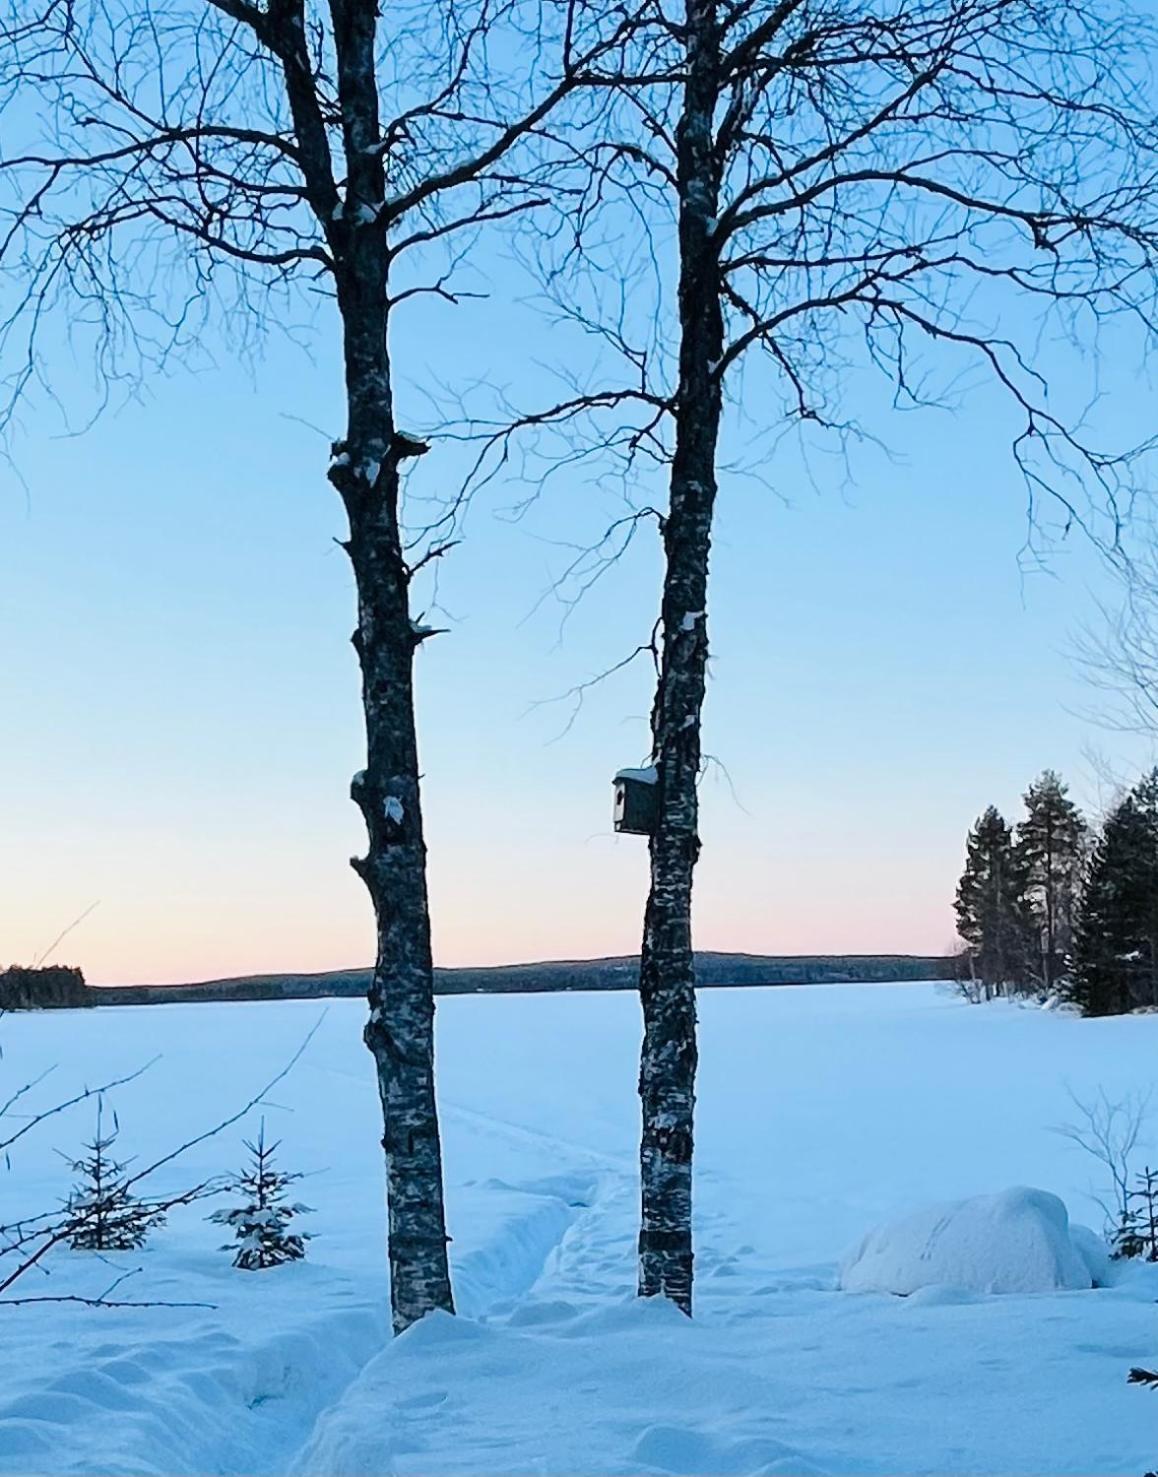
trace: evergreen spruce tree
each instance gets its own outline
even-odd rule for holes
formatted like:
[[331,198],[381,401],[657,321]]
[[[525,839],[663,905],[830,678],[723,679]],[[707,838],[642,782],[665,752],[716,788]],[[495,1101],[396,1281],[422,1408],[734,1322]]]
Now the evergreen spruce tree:
[[130,1188],[127,1163],[115,1160],[109,1153],[120,1131],[114,1117],[113,1132],[105,1133],[103,1126],[103,1106],[98,1099],[96,1132],[92,1141],[85,1145],[85,1155],[69,1162],[73,1170],[83,1178],[67,1199],[65,1211],[69,1245],[74,1249],[102,1251],[133,1250],[143,1245],[151,1231],[165,1221],[164,1212],[135,1197]]
[[1136,1177],[1136,1187],[1128,1192],[1126,1206],[1113,1239],[1113,1256],[1120,1259],[1144,1259],[1150,1262],[1158,1262],[1158,1173],[1147,1166]]
[[1046,770],[1029,788],[1024,797],[1027,815],[1017,828],[1017,845],[1027,878],[1028,893],[1038,942],[1036,970],[1042,989],[1051,993],[1068,974],[1072,963],[1073,935],[1087,827],[1077,807],[1068,797],[1067,788],[1053,770]]
[[235,1252],[233,1266],[248,1270],[265,1269],[303,1258],[309,1233],[289,1230],[295,1216],[312,1210],[307,1205],[287,1202],[286,1192],[289,1185],[303,1176],[297,1173],[286,1173],[273,1168],[272,1158],[279,1144],[266,1145],[263,1119],[256,1143],[244,1142],[252,1157],[252,1163],[232,1181],[228,1187],[244,1195],[244,1203],[236,1208],[213,1212],[209,1220],[233,1228],[236,1240],[221,1247]]
[[1087,1015],[1121,1014],[1139,1006],[1158,1006],[1158,772],[1157,768],[1144,777],[1107,816],[1089,863],[1076,935],[1074,981],[1069,993]]
[[1033,925],[1027,894],[1028,881],[1024,861],[1015,844],[1010,826],[991,805],[974,825],[967,839],[966,865],[957,889],[956,906],[959,933],[969,947],[971,966],[987,997],[1027,989],[1032,979],[1031,961]]

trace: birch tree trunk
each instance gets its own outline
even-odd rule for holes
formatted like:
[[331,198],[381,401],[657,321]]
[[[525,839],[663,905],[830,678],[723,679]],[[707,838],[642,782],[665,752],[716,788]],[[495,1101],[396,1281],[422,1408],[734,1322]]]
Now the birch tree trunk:
[[679,204],[679,386],[669,508],[664,527],[665,564],[660,672],[652,715],[653,761],[657,770],[659,815],[650,844],[650,890],[645,914],[640,983],[644,1028],[639,1087],[642,1109],[639,1295],[668,1297],[689,1315],[692,1309],[693,1255],[691,1226],[695,1077],[697,1062],[695,988],[691,928],[692,878],[699,851],[697,785],[701,755],[700,727],[707,657],[706,598],[721,397],[718,370],[724,347],[715,227],[720,179],[712,129],[719,92],[720,50],[716,0],[688,0],[686,15],[686,76],[676,143]]
[[337,446],[329,474],[345,503],[351,533],[346,546],[357,582],[358,624],[352,640],[360,660],[367,745],[367,767],[355,777],[350,793],[365,817],[368,854],[352,863],[369,890],[376,916],[377,951],[364,1038],[374,1058],[384,1125],[393,1326],[398,1333],[435,1308],[453,1311],[447,1249],[439,1130],[435,1097],[433,972],[413,692],[413,659],[418,640],[409,609],[409,577],[399,529],[400,466],[423,447],[397,432],[393,415],[388,337],[389,247],[380,213],[385,194],[375,70],[376,6],[367,0],[332,5],[347,179],[336,280],[342,325],[348,420],[345,440]]

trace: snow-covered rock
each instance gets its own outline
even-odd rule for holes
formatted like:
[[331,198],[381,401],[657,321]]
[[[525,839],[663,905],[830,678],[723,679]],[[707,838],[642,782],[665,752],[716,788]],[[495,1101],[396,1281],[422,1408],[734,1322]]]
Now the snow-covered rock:
[[1100,1279],[1094,1266],[1097,1238],[1083,1228],[1070,1228],[1066,1207],[1058,1197],[1038,1189],[1019,1187],[954,1203],[931,1206],[870,1232],[841,1266],[841,1289],[856,1292],[873,1291],[907,1295],[927,1287],[944,1285],[981,1293],[1030,1293],[1092,1288]]

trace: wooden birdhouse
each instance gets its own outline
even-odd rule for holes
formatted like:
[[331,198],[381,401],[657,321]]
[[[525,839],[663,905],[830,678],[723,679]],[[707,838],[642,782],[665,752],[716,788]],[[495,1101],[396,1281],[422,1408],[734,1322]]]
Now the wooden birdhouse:
[[623,769],[614,776],[614,830],[618,833],[649,835],[654,833],[658,818],[658,774],[654,767],[639,769]]

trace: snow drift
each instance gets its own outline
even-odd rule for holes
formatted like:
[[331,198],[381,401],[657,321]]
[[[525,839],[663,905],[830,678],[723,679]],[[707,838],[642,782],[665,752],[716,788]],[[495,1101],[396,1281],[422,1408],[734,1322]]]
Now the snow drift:
[[840,1287],[847,1291],[874,1291],[905,1295],[936,1285],[957,1287],[978,1293],[1030,1293],[1088,1289],[1099,1282],[1105,1252],[1097,1238],[1082,1227],[1070,1227],[1066,1206],[1057,1196],[1034,1188],[1013,1188],[1004,1192],[926,1208],[870,1232],[841,1267]]

